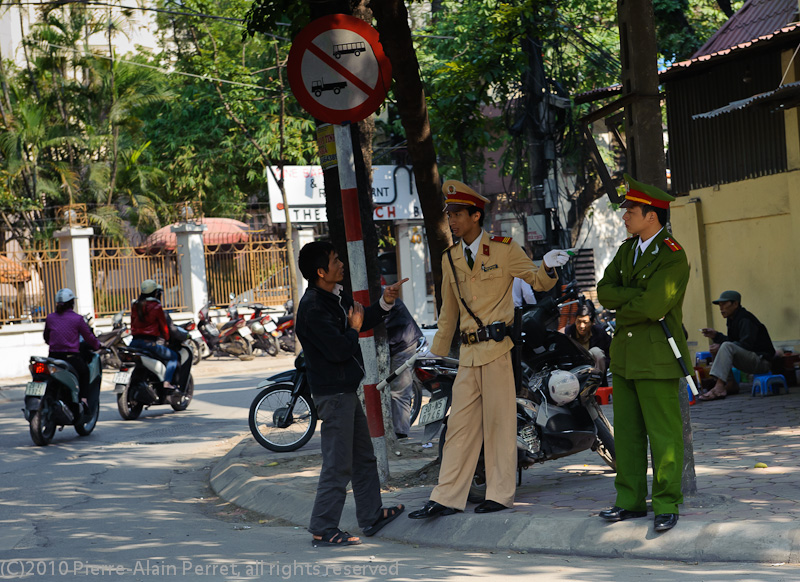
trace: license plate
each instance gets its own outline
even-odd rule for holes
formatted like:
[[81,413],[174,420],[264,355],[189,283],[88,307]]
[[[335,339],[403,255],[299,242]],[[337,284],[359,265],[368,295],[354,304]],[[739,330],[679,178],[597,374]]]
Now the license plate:
[[29,382],[26,386],[25,396],[40,396],[44,395],[46,389],[47,383],[45,382]]
[[124,372],[117,372],[114,377],[114,384],[118,384],[127,385],[129,384],[132,373],[131,371],[126,371]]
[[238,329],[239,334],[244,337],[251,337],[252,335],[251,331],[250,330],[247,326],[245,326]]
[[277,326],[275,322],[271,321],[270,321],[265,324],[265,328],[267,332],[271,332],[277,329]]
[[426,425],[443,419],[446,413],[447,405],[447,398],[440,398],[425,405],[421,408],[419,418],[419,425]]
[[202,334],[199,330],[195,329],[189,332],[189,336],[193,339],[202,339]]

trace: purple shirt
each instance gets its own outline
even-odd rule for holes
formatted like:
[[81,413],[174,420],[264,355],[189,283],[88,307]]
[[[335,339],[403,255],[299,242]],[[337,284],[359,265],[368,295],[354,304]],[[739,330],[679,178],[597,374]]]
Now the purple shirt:
[[49,346],[51,352],[79,352],[80,336],[95,350],[102,347],[82,316],[71,310],[60,313],[55,312],[48,314],[45,324],[44,337],[45,341]]

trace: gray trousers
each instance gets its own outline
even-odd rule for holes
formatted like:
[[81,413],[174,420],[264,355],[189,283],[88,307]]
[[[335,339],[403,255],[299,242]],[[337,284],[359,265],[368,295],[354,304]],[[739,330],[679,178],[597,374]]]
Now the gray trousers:
[[[409,368],[396,378],[391,384],[392,415],[395,433],[409,434],[410,430],[410,415],[413,396],[413,368]],[[412,346],[391,356],[391,367],[393,372],[403,364],[414,354],[416,347]]]
[[329,530],[338,528],[346,497],[347,486],[351,481],[355,500],[357,522],[362,529],[374,524],[380,516],[382,503],[377,463],[368,429],[366,417],[356,393],[341,393],[336,395],[313,397],[321,422],[322,467],[308,531],[314,535],[323,535]]
[[732,342],[728,341],[722,343],[717,353],[714,358],[710,372],[710,375],[725,382],[732,379],[731,369],[734,367],[748,374],[762,374],[769,373],[771,368],[771,363],[756,353],[747,350]]

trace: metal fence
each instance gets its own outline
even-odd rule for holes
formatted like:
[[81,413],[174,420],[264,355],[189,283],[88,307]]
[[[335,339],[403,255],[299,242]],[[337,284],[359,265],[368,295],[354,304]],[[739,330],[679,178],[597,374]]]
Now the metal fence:
[[162,302],[165,309],[179,310],[185,308],[180,269],[180,258],[173,244],[155,244],[148,239],[148,243],[137,246],[126,245],[113,240],[100,237],[92,237],[90,244],[90,254],[91,272],[94,290],[95,317],[109,316],[120,311],[129,311],[131,302],[138,298],[140,283],[146,279],[153,279],[164,287]]
[[270,239],[268,233],[258,232],[248,232],[245,240],[232,241],[223,234],[212,233],[205,236],[205,259],[209,298],[214,306],[223,307],[229,304],[233,295],[235,302],[241,304],[259,303],[270,306],[282,306],[290,297],[290,283],[286,245],[284,240]]
[[55,295],[58,290],[66,285],[66,264],[65,251],[60,248],[59,240],[51,240],[35,241],[25,248],[15,244],[0,254],[0,325],[29,322],[43,322],[47,314],[55,309]]

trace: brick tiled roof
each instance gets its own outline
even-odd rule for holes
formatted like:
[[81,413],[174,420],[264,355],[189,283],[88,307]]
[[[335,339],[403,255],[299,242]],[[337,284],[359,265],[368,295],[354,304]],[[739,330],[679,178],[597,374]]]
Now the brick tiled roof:
[[739,10],[692,56],[692,60],[708,55],[722,51],[774,32],[783,27],[798,20],[798,0],[747,0]]

